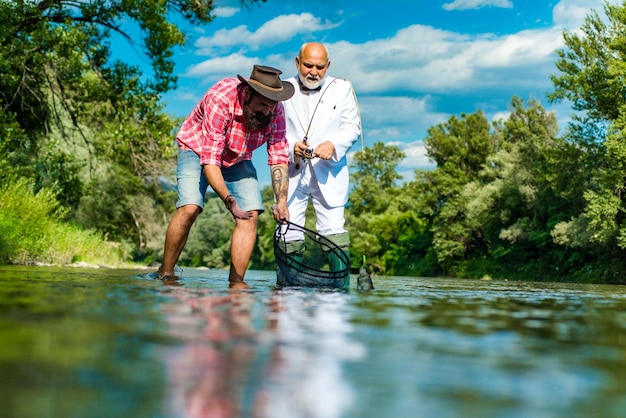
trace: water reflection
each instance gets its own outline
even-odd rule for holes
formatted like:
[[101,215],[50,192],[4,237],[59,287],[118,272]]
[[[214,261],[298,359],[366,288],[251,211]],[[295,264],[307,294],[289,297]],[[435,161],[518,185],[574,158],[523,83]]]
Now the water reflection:
[[286,290],[275,293],[273,299],[274,308],[272,322],[275,326],[275,341],[272,354],[273,361],[265,385],[262,417],[343,417],[356,400],[353,386],[345,376],[343,363],[361,360],[364,356],[364,346],[352,338],[353,327],[348,321],[349,313],[346,293],[340,292],[329,292]]
[[[368,373],[375,376],[393,375],[387,386],[370,401],[377,405],[387,399],[389,416],[436,416],[605,417],[622,416],[626,408],[626,390],[622,382],[626,375],[626,289],[622,287],[508,282],[489,282],[435,279],[419,279],[396,290],[383,290],[361,302],[360,309],[369,311],[370,315],[359,314],[360,321],[379,328],[386,344],[373,344],[372,337],[356,335],[357,339],[367,339],[369,357],[379,360],[387,353],[395,353],[383,362],[368,362]],[[356,381],[364,378],[360,373]]]
[[210,290],[191,292],[181,287],[170,293],[172,300],[162,306],[166,320],[169,324],[168,335],[177,342],[176,347],[166,350],[164,358],[168,378],[167,387],[167,411],[174,416],[201,417],[235,417],[242,416],[242,407],[241,398],[246,380],[245,375],[256,355],[255,342],[257,333],[252,324],[250,310],[254,300],[252,295],[238,292],[224,295],[214,294]]
[[218,291],[210,289],[188,289],[179,280],[168,293],[171,299],[163,305],[163,312],[169,325],[168,336],[179,343],[163,354],[168,376],[166,409],[169,416],[233,418],[238,417],[342,417],[354,400],[352,390],[343,373],[342,361],[357,360],[363,355],[363,347],[348,338],[352,328],[347,319],[347,294],[340,292],[328,292],[293,290],[274,291],[261,297],[252,291]]

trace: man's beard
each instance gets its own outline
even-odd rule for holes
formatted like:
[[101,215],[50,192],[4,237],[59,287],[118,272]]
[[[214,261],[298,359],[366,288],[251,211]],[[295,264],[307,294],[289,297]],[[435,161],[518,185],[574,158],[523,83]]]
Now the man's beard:
[[261,112],[255,112],[251,110],[248,105],[244,105],[243,112],[244,110],[244,125],[248,131],[258,131],[263,129],[267,127],[270,123],[273,117],[273,112],[266,116]]
[[302,85],[308,89],[309,89],[313,90],[318,88],[323,82],[325,78],[318,78],[314,79],[312,78],[308,78],[304,76],[300,73],[298,73],[298,76]]

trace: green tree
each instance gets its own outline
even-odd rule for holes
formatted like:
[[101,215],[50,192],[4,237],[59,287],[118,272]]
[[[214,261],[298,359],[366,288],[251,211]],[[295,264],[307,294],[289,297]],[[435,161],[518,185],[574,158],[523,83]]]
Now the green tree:
[[384,211],[389,197],[385,192],[392,191],[401,177],[396,171],[396,167],[406,155],[396,146],[387,146],[381,142],[377,142],[372,147],[356,152],[351,167],[357,169],[351,173],[353,187],[349,197],[349,204],[351,215],[358,216],[364,212],[377,213]]
[[390,274],[406,274],[421,272],[421,259],[425,252],[425,247],[429,242],[426,222],[416,207],[417,201],[397,184],[401,178],[395,169],[406,155],[398,147],[376,143],[372,147],[368,147],[356,154],[352,164],[354,171],[352,175],[354,186],[349,198],[346,224],[351,236],[351,254],[354,268],[360,266],[362,257],[366,256],[367,264],[379,273]]
[[563,159],[561,140],[557,137],[558,127],[554,114],[546,111],[538,101],[531,100],[526,107],[521,99],[514,97],[511,102],[512,112],[507,119],[495,125],[495,133],[499,147],[489,158],[483,169],[479,180],[469,183],[463,192],[467,200],[468,216],[481,226],[487,251],[485,255],[498,267],[492,272],[507,271],[530,275],[550,274],[556,264],[553,258],[558,252],[551,236],[552,229],[556,223],[570,217],[577,207],[561,196]]
[[456,263],[474,253],[479,253],[484,250],[484,245],[482,225],[476,223],[474,219],[467,216],[467,197],[462,193],[466,184],[479,179],[479,174],[488,158],[497,148],[496,138],[492,133],[490,124],[481,111],[468,115],[462,114],[460,119],[453,116],[445,123],[429,128],[425,142],[427,155],[437,163],[437,168],[431,171],[418,170],[416,174],[419,190],[425,194],[425,203],[429,208],[431,223],[430,229],[433,235],[433,248],[439,262],[446,271],[451,271]]
[[574,110],[584,112],[583,117],[598,122],[616,120],[626,100],[626,86],[623,80],[626,58],[626,42],[624,36],[626,17],[623,5],[612,5],[605,0],[604,9],[608,23],[594,10],[590,10],[581,29],[581,36],[577,32],[565,31],[563,37],[566,47],[557,51],[558,57],[556,64],[559,74],[550,76],[555,88],[549,95],[550,100],[557,101],[565,99],[570,101]]
[[561,244],[574,248],[586,249],[587,253],[596,255],[596,260],[588,269],[613,281],[623,268],[624,252],[626,248],[626,198],[625,194],[626,160],[625,134],[626,130],[626,37],[626,5],[604,2],[604,18],[592,10],[587,16],[579,34],[571,32],[564,32],[565,48],[559,51],[558,74],[552,76],[554,90],[549,97],[554,101],[566,99],[572,102],[574,110],[579,112],[574,119],[569,137],[588,153],[582,167],[587,174],[582,186],[585,205],[581,213],[557,225],[553,233],[554,239]]

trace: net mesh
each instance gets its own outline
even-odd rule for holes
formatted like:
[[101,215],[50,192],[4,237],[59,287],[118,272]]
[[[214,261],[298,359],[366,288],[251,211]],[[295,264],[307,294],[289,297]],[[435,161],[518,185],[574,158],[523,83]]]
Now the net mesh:
[[[339,288],[348,288],[350,277],[350,264],[349,257],[343,250],[330,240],[305,227],[287,221],[283,224],[278,226],[274,235],[274,252],[276,261],[277,285],[282,286],[293,286]],[[314,261],[305,262],[288,253],[284,236],[290,230],[297,230],[303,233],[305,238],[305,246],[308,250],[305,254],[305,259]],[[325,251],[335,252],[346,268],[338,271],[332,271],[324,266],[314,266],[315,258],[319,260],[320,256],[315,256],[315,249],[324,248]]]

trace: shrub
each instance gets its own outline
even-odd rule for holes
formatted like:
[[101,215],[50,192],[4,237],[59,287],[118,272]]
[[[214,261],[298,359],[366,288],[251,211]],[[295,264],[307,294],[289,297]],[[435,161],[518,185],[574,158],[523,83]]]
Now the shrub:
[[122,265],[130,250],[121,244],[107,242],[97,233],[91,230],[83,230],[76,226],[62,221],[68,211],[58,203],[55,193],[45,188],[33,194],[33,181],[23,178],[5,178],[0,186],[0,263],[30,264],[39,263],[63,265],[78,261],[115,266]]

